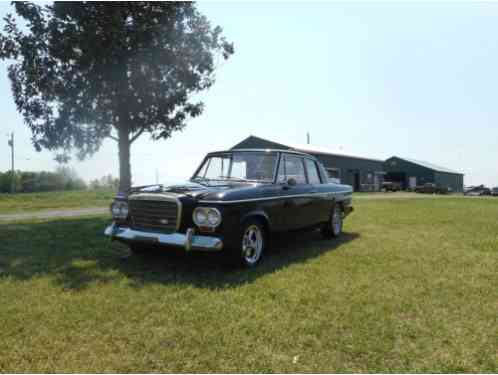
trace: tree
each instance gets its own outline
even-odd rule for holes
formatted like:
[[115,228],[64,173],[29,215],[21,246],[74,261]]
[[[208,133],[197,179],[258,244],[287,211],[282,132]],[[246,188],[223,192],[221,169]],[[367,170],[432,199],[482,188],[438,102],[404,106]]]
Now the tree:
[[118,189],[119,183],[119,179],[115,178],[111,175],[105,175],[99,179],[95,179],[90,181],[90,183],[89,188],[93,190],[110,190],[115,191]]
[[125,190],[131,186],[130,153],[131,144],[144,133],[149,133],[154,140],[169,138],[173,132],[184,128],[188,119],[200,115],[203,109],[203,103],[192,99],[193,94],[209,88],[213,83],[218,59],[227,59],[233,52],[233,45],[224,38],[220,27],[212,27],[208,20],[197,9],[193,2],[115,2],[109,5],[97,2],[56,2],[52,5],[42,6],[27,2],[15,2],[15,11],[24,23],[21,27],[12,15],[6,16],[4,30],[0,35],[0,58],[13,60],[8,72],[16,105],[32,133],[32,141],[36,150],[47,149],[67,153],[73,149],[77,149],[79,158],[83,158],[97,151],[107,136],[118,142],[120,173],[120,190]]

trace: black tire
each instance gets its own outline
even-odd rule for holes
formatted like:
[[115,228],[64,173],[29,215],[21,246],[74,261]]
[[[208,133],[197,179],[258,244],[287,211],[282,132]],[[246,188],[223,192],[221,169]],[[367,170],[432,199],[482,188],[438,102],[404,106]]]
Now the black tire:
[[330,215],[329,219],[323,226],[321,230],[322,236],[326,239],[330,239],[335,238],[340,236],[342,232],[343,222],[343,212],[341,204],[336,204]]
[[129,248],[132,254],[137,255],[143,255],[147,253],[148,251],[147,247],[142,244],[136,243],[131,243],[130,245],[129,243]]
[[253,268],[261,261],[268,243],[268,235],[264,226],[260,220],[254,218],[246,220],[242,225],[239,233],[237,242],[231,247],[227,249],[227,259],[231,265],[247,268]]

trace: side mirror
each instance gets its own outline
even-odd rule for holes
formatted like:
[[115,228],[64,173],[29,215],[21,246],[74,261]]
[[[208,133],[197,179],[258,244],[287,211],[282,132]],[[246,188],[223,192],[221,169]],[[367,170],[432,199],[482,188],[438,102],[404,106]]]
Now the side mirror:
[[291,179],[290,177],[287,181],[287,184],[290,186],[295,186],[297,183],[296,179],[295,179],[291,177]]

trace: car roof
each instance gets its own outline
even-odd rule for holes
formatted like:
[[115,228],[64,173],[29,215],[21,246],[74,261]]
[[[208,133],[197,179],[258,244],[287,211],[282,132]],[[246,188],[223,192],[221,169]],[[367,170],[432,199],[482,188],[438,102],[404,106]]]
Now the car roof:
[[291,150],[281,149],[274,149],[268,148],[264,149],[260,148],[255,148],[253,149],[234,149],[223,151],[219,151],[209,152],[208,155],[223,154],[235,152],[256,152],[277,153],[277,152],[284,153],[292,154],[309,157],[313,159],[317,159],[314,156],[303,152]]

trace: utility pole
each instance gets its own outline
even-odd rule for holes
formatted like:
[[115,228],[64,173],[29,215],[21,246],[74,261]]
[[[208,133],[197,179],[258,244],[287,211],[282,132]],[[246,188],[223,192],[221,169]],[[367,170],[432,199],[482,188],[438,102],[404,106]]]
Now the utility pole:
[[310,134],[311,133],[307,132],[307,144],[310,144]]
[[11,193],[14,194],[15,190],[15,178],[14,159],[14,131],[13,133],[12,131],[10,141],[9,139],[8,143],[11,148]]

